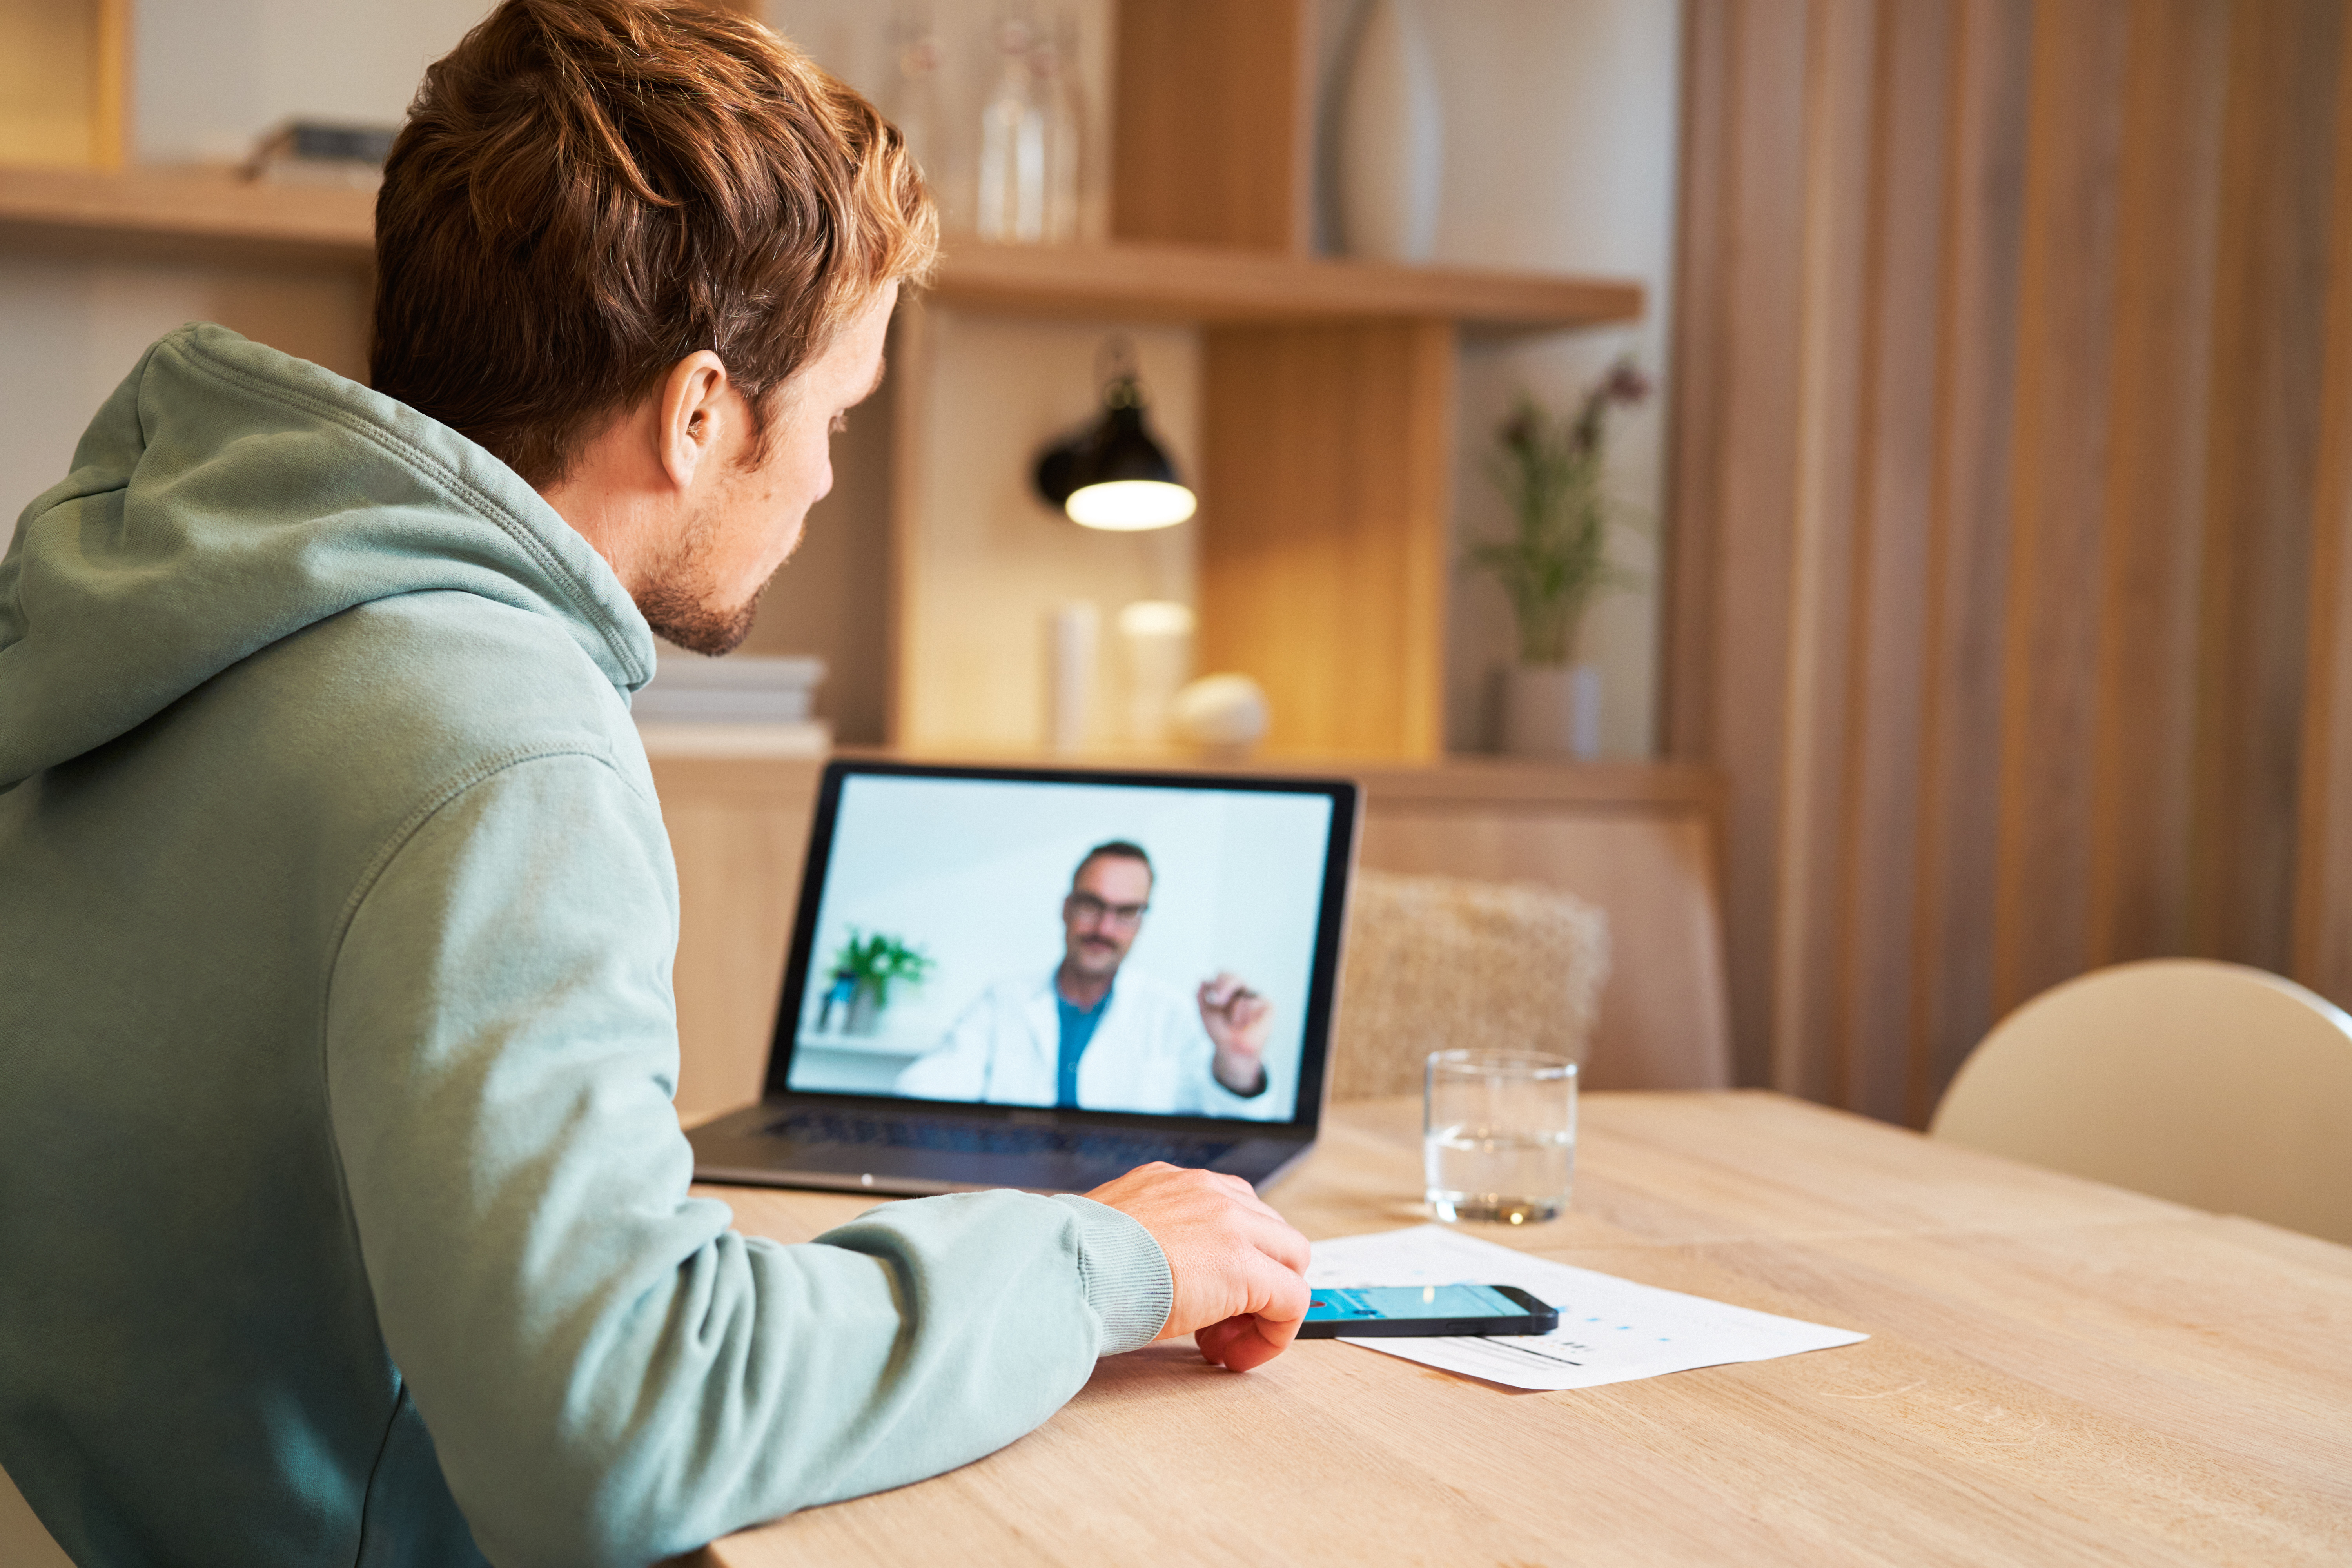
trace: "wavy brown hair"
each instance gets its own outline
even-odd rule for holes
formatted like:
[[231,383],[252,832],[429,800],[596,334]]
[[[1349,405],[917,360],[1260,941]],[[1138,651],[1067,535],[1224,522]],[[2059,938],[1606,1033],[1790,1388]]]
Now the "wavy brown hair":
[[920,281],[937,253],[934,206],[901,136],[868,102],[760,23],[687,0],[507,0],[427,72],[390,155],[376,208],[376,285],[370,362],[373,386],[470,437],[541,489],[562,478],[588,438],[691,352],[714,351],[762,423],[792,376],[891,280]]

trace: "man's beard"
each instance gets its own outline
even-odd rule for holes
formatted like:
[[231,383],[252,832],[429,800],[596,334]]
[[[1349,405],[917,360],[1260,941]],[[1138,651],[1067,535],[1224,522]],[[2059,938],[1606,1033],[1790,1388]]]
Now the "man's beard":
[[722,656],[740,647],[752,629],[764,584],[743,603],[730,606],[715,603],[709,565],[716,529],[708,513],[692,521],[677,546],[651,574],[646,585],[633,597],[654,632],[679,647],[712,658]]

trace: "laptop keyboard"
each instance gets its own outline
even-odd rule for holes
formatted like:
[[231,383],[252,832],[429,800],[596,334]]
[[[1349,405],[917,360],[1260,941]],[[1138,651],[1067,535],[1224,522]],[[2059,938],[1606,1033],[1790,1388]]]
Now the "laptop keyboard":
[[959,1153],[1068,1156],[1089,1163],[1125,1168],[1160,1159],[1181,1166],[1209,1166],[1235,1146],[1235,1141],[1185,1137],[1167,1134],[1129,1135],[1098,1130],[1002,1124],[979,1124],[928,1120],[898,1120],[804,1110],[769,1124],[767,1132],[802,1142],[876,1146]]

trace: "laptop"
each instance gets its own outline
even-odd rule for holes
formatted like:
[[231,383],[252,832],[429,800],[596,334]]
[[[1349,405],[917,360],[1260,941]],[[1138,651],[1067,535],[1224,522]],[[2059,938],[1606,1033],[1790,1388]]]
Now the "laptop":
[[1264,1188],[1294,1166],[1313,1146],[1324,1105],[1334,999],[1359,812],[1359,787],[1348,781],[1177,773],[1081,771],[835,760],[823,773],[761,1101],[691,1130],[698,1181],[919,1194],[993,1187],[1085,1192],[1152,1160],[1230,1173]]

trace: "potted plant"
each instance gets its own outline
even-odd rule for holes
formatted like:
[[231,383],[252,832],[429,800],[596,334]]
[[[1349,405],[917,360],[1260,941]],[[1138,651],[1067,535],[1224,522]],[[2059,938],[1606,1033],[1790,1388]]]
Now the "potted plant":
[[842,1006],[841,1033],[853,1036],[869,1036],[876,1032],[881,1013],[888,1005],[890,985],[896,981],[919,985],[932,968],[935,961],[894,935],[879,932],[863,936],[855,926],[832,962],[832,982],[817,1026],[822,1032],[832,1020],[836,1003]]
[[1585,611],[1601,592],[1639,585],[1639,576],[1608,559],[1610,526],[1624,520],[1603,489],[1606,426],[1612,405],[1636,404],[1648,395],[1649,384],[1631,360],[1621,360],[1583,396],[1572,417],[1556,421],[1532,396],[1523,394],[1496,433],[1496,450],[1489,455],[1488,476],[1510,504],[1516,526],[1509,538],[1473,545],[1468,562],[1494,573],[1514,607],[1518,658],[1502,675],[1502,746],[1513,752],[1590,756],[1599,750],[1599,669],[1572,662]]

